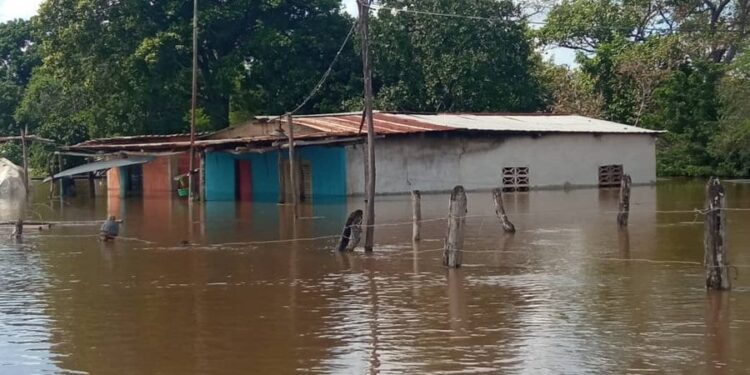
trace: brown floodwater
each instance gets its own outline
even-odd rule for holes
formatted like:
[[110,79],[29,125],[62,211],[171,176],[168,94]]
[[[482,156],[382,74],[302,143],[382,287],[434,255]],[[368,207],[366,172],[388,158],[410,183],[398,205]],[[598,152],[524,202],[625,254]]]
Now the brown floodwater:
[[[121,236],[113,243],[99,243],[95,226],[60,227],[42,231],[28,228],[21,244],[8,239],[9,228],[4,228],[0,242],[0,374],[95,374],[480,373],[665,373],[738,374],[750,372],[750,211],[729,211],[728,243],[733,270],[733,290],[727,293],[707,292],[704,288],[701,216],[687,211],[703,206],[703,184],[695,181],[660,181],[657,186],[633,187],[629,230],[620,233],[616,226],[617,190],[589,189],[506,194],[507,212],[519,231],[514,235],[502,234],[489,193],[470,193],[463,268],[450,271],[441,266],[441,249],[449,194],[423,195],[423,240],[415,245],[411,240],[409,196],[378,197],[375,252],[336,253],[336,236],[350,211],[362,207],[361,198],[320,202],[303,207],[303,218],[294,223],[288,206],[264,203],[213,203],[189,205],[184,201],[165,199],[72,198],[62,205],[38,195],[29,219],[77,221],[101,220],[111,212],[124,219]],[[750,209],[750,184],[726,182],[728,207]]]

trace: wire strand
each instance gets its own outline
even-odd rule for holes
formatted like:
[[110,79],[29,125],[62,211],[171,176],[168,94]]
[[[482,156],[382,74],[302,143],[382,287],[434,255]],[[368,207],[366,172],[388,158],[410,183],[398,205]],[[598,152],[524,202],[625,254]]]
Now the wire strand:
[[[327,69],[324,73],[320,79],[310,92],[302,101],[299,105],[298,105],[291,111],[286,114],[292,115],[299,111],[303,107],[313,98],[322,87],[329,77],[332,72],[333,68],[338,60],[345,47],[348,43],[356,27],[356,22],[354,22],[347,35]],[[278,117],[281,119],[282,115]]]

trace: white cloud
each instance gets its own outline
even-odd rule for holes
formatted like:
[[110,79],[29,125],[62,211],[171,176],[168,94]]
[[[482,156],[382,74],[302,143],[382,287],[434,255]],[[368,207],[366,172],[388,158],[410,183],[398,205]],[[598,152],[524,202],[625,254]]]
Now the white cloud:
[[28,19],[37,13],[39,6],[43,0],[0,0],[0,22],[4,22],[8,20],[19,18]]

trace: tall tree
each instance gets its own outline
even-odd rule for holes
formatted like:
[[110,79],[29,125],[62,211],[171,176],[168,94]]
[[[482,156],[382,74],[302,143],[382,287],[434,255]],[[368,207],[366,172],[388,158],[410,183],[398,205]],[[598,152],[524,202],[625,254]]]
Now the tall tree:
[[[177,0],[115,2],[107,0],[57,0],[43,2],[37,23],[45,56],[46,80],[57,80],[60,87],[78,93],[75,117],[86,124],[89,137],[124,134],[181,132],[187,128],[185,116],[189,109],[192,5],[188,2]],[[289,97],[313,86],[307,84],[322,75],[322,66],[330,62],[337,48],[332,45],[331,40],[343,41],[352,21],[341,13],[339,0],[225,0],[199,1],[199,106],[207,121],[209,130],[228,126],[230,109],[255,113],[268,110],[268,103],[290,103]],[[342,102],[348,91],[340,89],[325,91],[311,103],[311,107],[327,102]]]
[[29,82],[33,68],[40,63],[37,45],[34,41],[31,22],[23,20],[11,20],[0,25],[0,133],[16,135],[19,130],[13,115],[22,98],[24,89]]
[[389,8],[413,10],[423,12],[469,16],[479,16],[486,19],[475,19],[464,17],[446,17],[433,14],[410,12],[398,12],[383,8],[372,22],[372,48],[374,55],[374,79],[378,104],[381,109],[419,111],[534,111],[542,106],[539,83],[532,73],[533,53],[519,9],[511,1],[476,0],[386,0],[381,3]]

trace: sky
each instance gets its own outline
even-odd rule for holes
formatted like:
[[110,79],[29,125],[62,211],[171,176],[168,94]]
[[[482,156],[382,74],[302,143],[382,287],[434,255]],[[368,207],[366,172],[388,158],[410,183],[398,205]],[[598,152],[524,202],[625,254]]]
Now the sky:
[[[39,4],[44,0],[0,0],[0,22],[4,22],[11,19],[20,18],[28,18],[36,14]],[[574,52],[568,49],[558,48],[553,48],[544,52],[545,57],[552,59],[556,64],[565,64],[573,66],[575,57]],[[357,11],[356,0],[343,0],[345,9],[351,14],[356,15]]]
[[42,0],[0,0],[0,22],[4,22],[8,20],[19,18],[27,19],[36,14],[39,6]]

